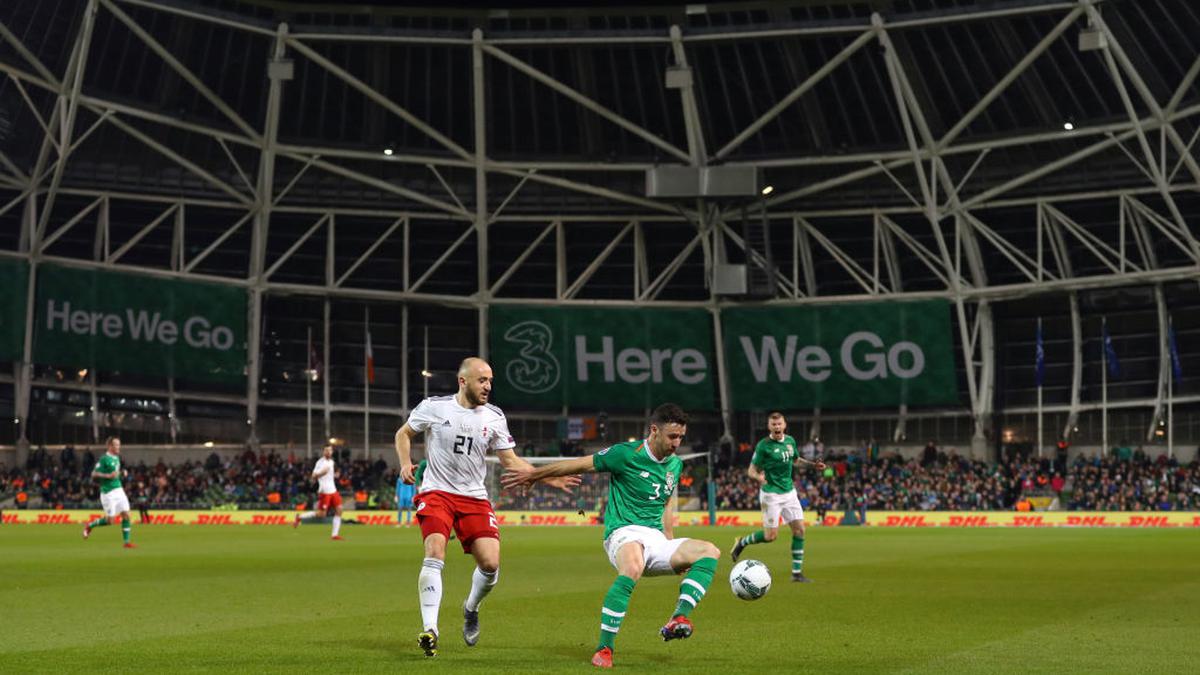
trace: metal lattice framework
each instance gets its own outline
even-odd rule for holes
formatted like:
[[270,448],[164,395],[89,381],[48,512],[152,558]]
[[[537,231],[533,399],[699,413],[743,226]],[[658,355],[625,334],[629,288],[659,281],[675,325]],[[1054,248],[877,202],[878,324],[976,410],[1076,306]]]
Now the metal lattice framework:
[[[401,408],[409,405],[408,311],[416,303],[475,309],[479,352],[486,353],[488,307],[497,303],[726,306],[708,283],[717,264],[742,261],[768,278],[774,305],[936,297],[953,301],[974,435],[981,444],[995,411],[995,303],[1059,292],[1070,297],[1074,362],[1067,429],[1082,409],[1083,338],[1078,291],[1148,284],[1158,288],[1159,343],[1164,346],[1168,316],[1161,285],[1198,278],[1200,259],[1197,237],[1200,40],[1151,39],[1144,26],[1175,35],[1200,25],[1193,7],[1183,1],[1126,1],[1015,2],[815,20],[773,15],[737,26],[655,25],[625,30],[578,30],[575,26],[423,29],[379,25],[297,26],[182,2],[82,0],[55,15],[24,1],[0,11],[1,112],[20,133],[0,138],[0,255],[41,261],[199,279],[246,288],[251,298],[250,344],[260,344],[264,297],[299,294],[325,299],[325,359],[328,363],[330,299],[400,303],[403,327]],[[771,195],[738,203],[707,200],[668,202],[642,197],[642,173],[663,164],[757,166]],[[193,398],[245,405],[253,439],[260,401],[261,355],[251,348],[245,394],[192,392]],[[14,372],[16,418],[28,419],[33,382],[32,283],[24,355]],[[1162,408],[1170,370],[1162,347],[1154,412]],[[667,67],[689,74],[677,92],[662,86]],[[718,364],[724,426],[731,424],[723,364]],[[242,66],[241,74],[213,66],[224,53]],[[1079,52],[1081,30],[1106,45]],[[421,57],[424,75],[393,73]],[[994,54],[969,41],[984,35],[996,40]],[[397,87],[411,76],[424,83],[424,92]],[[325,381],[324,412],[362,407],[332,405]],[[195,51],[196,35],[207,35],[209,51]]]

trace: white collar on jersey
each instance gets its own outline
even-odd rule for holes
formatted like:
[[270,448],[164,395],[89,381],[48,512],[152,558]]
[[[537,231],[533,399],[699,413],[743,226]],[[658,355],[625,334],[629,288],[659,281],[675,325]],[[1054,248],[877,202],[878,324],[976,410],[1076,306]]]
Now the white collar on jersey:
[[643,446],[646,448],[647,454],[655,463],[661,464],[665,462],[666,458],[659,460],[654,454],[651,449],[648,439],[643,439]]

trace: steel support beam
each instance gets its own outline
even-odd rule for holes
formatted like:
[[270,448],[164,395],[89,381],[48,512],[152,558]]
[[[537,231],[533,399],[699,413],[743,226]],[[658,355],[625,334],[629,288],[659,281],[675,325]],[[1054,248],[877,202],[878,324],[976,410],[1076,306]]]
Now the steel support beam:
[[[259,443],[257,424],[260,384],[262,339],[261,335],[263,298],[268,275],[266,268],[266,252],[273,201],[276,148],[282,100],[283,80],[278,77],[269,77],[266,115],[260,157],[254,213],[250,263],[250,295],[247,343],[247,406],[248,444],[256,450]],[[277,27],[272,58],[277,62],[283,59],[288,41],[288,24],[282,23]]]

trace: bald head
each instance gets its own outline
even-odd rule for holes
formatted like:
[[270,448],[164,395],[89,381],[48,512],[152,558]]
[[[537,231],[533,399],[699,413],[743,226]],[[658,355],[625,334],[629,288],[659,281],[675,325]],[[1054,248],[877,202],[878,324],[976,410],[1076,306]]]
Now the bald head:
[[479,368],[485,368],[490,372],[490,365],[484,360],[478,357],[466,357],[461,363],[456,376],[460,378],[466,377],[474,373]]
[[492,369],[486,361],[477,357],[468,357],[462,361],[458,372],[459,392],[457,397],[459,404],[469,408],[476,407],[488,403],[492,386],[493,374]]

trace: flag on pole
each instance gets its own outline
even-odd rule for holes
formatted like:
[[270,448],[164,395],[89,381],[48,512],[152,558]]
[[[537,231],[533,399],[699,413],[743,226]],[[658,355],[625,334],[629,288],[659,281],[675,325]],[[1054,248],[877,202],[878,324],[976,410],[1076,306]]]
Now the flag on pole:
[[1106,323],[1102,323],[1102,335],[1103,347],[1109,375],[1116,378],[1121,378],[1122,372],[1119,361],[1110,335],[1107,329]]
[[1037,388],[1043,386],[1045,371],[1045,358],[1041,318],[1039,317],[1037,325],[1036,336],[1035,361],[1035,379]]
[[365,361],[367,382],[373,384],[375,381],[375,373],[373,353],[369,329],[366,333]]
[[1180,359],[1177,347],[1175,332],[1173,328],[1173,323],[1168,323],[1168,342],[1172,373],[1174,380],[1178,381],[1182,380],[1183,376]]

